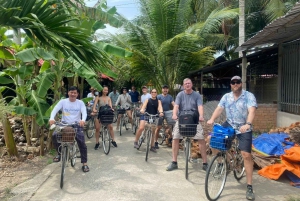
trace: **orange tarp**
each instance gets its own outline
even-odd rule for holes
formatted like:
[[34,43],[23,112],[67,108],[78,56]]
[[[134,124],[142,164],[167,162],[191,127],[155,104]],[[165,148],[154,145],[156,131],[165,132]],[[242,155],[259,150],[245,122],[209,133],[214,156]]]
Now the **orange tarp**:
[[286,153],[281,156],[281,164],[275,164],[268,166],[267,166],[262,169],[258,171],[258,174],[264,177],[271,179],[277,180],[286,170],[291,172],[295,175],[300,178],[300,148],[299,146],[295,146],[291,148],[284,151]]

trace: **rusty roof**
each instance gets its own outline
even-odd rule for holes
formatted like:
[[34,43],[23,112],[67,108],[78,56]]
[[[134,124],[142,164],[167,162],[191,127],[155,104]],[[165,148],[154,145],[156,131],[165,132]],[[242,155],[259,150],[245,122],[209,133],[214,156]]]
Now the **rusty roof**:
[[278,44],[287,42],[295,40],[300,38],[300,3],[298,2],[297,2],[294,7],[283,16],[278,18],[266,26],[259,32],[255,35],[249,39],[235,50],[236,52],[243,51],[247,51],[252,48],[259,46],[261,46],[271,44]]

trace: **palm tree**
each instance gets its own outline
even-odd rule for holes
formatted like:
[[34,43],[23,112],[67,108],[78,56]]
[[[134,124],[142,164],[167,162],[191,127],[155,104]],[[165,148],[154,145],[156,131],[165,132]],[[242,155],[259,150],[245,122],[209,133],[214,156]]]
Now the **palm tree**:
[[238,14],[237,10],[232,10],[227,8],[216,10],[208,15],[205,20],[193,22],[194,13],[191,7],[193,0],[154,0],[150,1],[144,0],[140,0],[142,15],[138,17],[135,21],[131,22],[124,20],[125,28],[125,34],[111,36],[112,40],[118,45],[124,48],[127,48],[133,52],[133,57],[129,59],[131,67],[131,72],[134,79],[146,84],[150,82],[156,87],[160,88],[162,84],[168,84],[173,92],[175,85],[182,82],[182,79],[187,76],[189,71],[199,69],[204,66],[210,64],[214,59],[213,55],[215,52],[214,44],[222,45],[224,41],[224,35],[220,34],[219,29],[220,29],[222,20],[236,18]]

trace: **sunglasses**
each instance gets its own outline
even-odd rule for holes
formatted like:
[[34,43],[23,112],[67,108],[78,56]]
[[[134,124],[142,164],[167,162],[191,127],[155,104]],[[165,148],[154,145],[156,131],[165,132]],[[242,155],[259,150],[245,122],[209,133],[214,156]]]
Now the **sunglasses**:
[[230,85],[241,84],[241,81],[231,81],[230,83],[232,84]]
[[150,92],[153,93],[158,93],[156,92]]

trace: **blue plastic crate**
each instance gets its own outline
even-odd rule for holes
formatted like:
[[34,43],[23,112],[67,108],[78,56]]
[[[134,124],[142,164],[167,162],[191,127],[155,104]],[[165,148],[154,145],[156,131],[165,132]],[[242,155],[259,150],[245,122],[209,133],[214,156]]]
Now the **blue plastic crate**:
[[223,151],[230,149],[234,136],[228,136],[228,134],[218,133],[212,133],[211,136],[210,143],[210,147],[216,149]]

